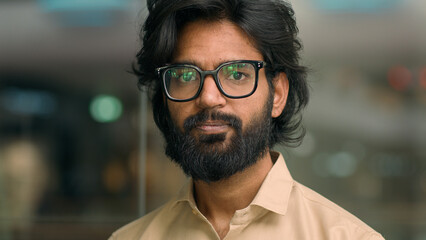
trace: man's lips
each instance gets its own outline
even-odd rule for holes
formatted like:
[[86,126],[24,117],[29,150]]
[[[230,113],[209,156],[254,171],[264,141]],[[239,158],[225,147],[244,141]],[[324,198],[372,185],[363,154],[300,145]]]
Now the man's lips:
[[204,122],[198,123],[196,125],[196,129],[203,131],[205,133],[212,133],[210,134],[216,133],[220,133],[226,131],[230,126],[230,124],[222,121],[208,121]]

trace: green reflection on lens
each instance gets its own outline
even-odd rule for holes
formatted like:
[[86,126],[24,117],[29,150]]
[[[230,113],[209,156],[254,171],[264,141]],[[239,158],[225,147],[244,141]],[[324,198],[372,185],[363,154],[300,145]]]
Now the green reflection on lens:
[[227,75],[229,79],[238,80],[240,80],[244,74],[240,71],[245,68],[246,64],[232,64],[225,67],[224,70],[225,75]]
[[193,80],[193,78],[194,72],[193,72],[188,69],[187,71],[186,69],[182,76],[182,80],[186,82],[190,82],[189,81]]

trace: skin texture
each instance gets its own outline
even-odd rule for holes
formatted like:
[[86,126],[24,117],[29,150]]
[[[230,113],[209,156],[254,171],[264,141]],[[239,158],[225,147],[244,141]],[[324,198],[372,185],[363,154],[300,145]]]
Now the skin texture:
[[[246,33],[233,23],[225,20],[218,22],[208,22],[204,20],[200,20],[188,24],[182,29],[178,37],[178,43],[174,53],[173,63],[189,62],[205,70],[213,70],[221,63],[234,60],[263,60],[263,56],[256,48]],[[272,166],[272,161],[269,153],[266,154],[253,165],[243,171],[236,174],[227,179],[209,183],[201,181],[196,181],[194,186],[196,203],[199,209],[207,218],[213,226],[222,240],[229,231],[229,223],[235,211],[247,207],[253,199],[267,174]],[[204,110],[215,111],[234,114],[241,118],[243,131],[252,118],[262,112],[267,101],[269,89],[264,69],[260,69],[259,74],[259,84],[255,93],[247,98],[239,99],[231,99],[222,95],[216,85],[212,76],[206,76],[202,92],[197,99],[187,102],[174,102],[166,99],[170,114],[176,126],[183,132],[183,122],[190,116]],[[288,90],[288,81],[285,73],[279,73],[274,80],[274,96],[271,117],[276,117],[280,115],[285,106]],[[233,128],[220,121],[209,120],[192,130],[190,134],[196,137],[206,134],[226,133],[226,139],[219,144],[228,145],[231,134],[235,134]]]

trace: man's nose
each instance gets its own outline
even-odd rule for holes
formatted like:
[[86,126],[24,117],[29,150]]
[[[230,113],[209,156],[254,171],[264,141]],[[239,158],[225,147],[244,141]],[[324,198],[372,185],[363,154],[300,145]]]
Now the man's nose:
[[199,106],[199,107],[203,109],[210,108],[223,107],[226,103],[226,99],[223,95],[218,88],[212,75],[207,75],[204,80],[204,83],[201,90],[200,94],[196,100],[196,102]]

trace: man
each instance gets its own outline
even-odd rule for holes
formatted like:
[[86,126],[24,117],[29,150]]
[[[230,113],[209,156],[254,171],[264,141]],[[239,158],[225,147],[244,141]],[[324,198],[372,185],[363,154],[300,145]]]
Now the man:
[[304,68],[298,62],[301,45],[296,37],[297,31],[293,10],[288,4],[277,0],[158,0],[148,2],[149,15],[143,29],[143,46],[138,55],[138,66],[136,70],[140,84],[150,89],[155,122],[162,132],[166,140],[166,154],[192,178],[178,195],[160,208],[116,231],[110,239],[273,239],[384,239],[378,233],[344,210],[292,179],[281,154],[270,150],[277,143],[292,145],[301,141],[303,134],[297,135],[301,119],[299,115],[300,110],[307,104],[308,94]]

